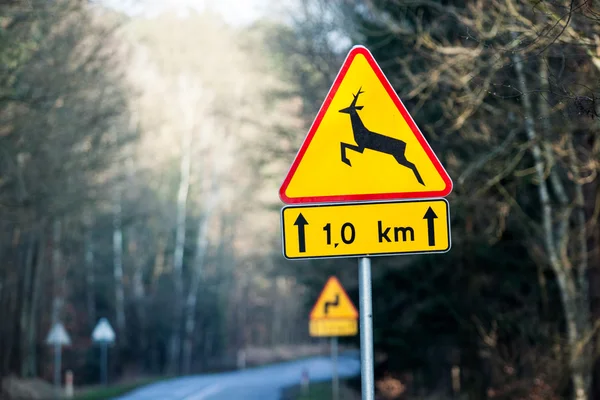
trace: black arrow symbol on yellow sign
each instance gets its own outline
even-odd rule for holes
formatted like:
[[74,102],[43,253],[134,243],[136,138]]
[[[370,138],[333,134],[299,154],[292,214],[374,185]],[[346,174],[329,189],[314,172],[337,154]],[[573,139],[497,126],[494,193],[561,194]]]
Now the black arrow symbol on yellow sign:
[[335,300],[333,301],[329,301],[325,302],[324,307],[324,311],[325,315],[327,315],[329,310],[329,307],[337,307],[339,304],[339,294],[336,294],[335,296]]
[[298,228],[298,236],[299,248],[299,252],[302,253],[306,251],[305,228],[305,226],[309,224],[308,223],[302,214],[301,212],[294,223]]
[[427,220],[428,232],[428,242],[429,246],[435,246],[435,236],[434,219],[435,219],[439,218],[437,216],[431,207],[429,207],[425,214],[423,218]]

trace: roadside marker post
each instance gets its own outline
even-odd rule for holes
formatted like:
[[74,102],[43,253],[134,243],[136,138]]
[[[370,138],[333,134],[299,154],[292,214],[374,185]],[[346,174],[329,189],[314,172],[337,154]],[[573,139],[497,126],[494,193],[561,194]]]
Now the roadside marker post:
[[61,384],[62,352],[62,347],[67,346],[71,344],[71,340],[62,323],[56,322],[52,327],[47,336],[46,343],[54,348],[54,377],[55,397],[57,398],[61,397],[60,390],[62,386]]
[[65,374],[65,397],[68,398],[72,398],[74,394],[73,381],[73,373],[71,370],[67,370]]
[[310,379],[309,377],[308,370],[307,369],[303,369],[301,379],[301,386],[302,394],[304,395],[308,395],[309,391],[309,383]]
[[101,383],[106,386],[108,382],[108,348],[110,344],[114,343],[116,335],[112,327],[106,318],[100,318],[92,333],[92,340],[96,343],[100,345],[101,357]]
[[[370,52],[363,46],[354,46],[349,52],[324,101],[279,190],[279,196],[286,205],[281,211],[282,241],[283,254],[287,259],[358,258],[362,400],[374,400],[374,370],[371,256],[445,253],[451,249],[451,238],[449,204],[444,198],[451,193],[453,185],[450,177]],[[310,332],[314,336],[341,336],[335,333],[356,334],[357,320],[313,319],[311,312]]]

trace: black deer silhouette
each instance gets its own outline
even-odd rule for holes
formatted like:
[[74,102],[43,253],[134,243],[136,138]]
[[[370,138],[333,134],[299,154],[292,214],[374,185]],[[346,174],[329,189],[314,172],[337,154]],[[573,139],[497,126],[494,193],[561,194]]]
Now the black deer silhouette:
[[364,106],[356,106],[358,96],[363,92],[361,87],[356,95],[353,95],[354,99],[349,107],[339,110],[339,112],[349,114],[350,116],[354,139],[358,146],[341,142],[341,161],[351,167],[351,163],[346,154],[347,149],[353,150],[359,153],[363,153],[365,149],[369,149],[393,156],[399,164],[412,170],[417,180],[421,185],[425,185],[415,165],[406,159],[405,154],[406,144],[404,141],[380,134],[367,129],[360,118],[357,111],[362,109]]

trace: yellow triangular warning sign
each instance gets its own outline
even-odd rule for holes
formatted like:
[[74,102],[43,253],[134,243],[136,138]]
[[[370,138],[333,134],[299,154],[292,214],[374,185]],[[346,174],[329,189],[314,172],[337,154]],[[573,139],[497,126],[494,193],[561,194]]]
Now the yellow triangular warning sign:
[[285,204],[304,203],[440,197],[448,196],[452,189],[452,181],[369,51],[365,47],[356,46],[351,49],[326,98],[280,189],[280,197]]
[[349,297],[336,277],[330,277],[321,293],[310,314],[310,320],[323,319],[358,319],[358,313],[351,301]]

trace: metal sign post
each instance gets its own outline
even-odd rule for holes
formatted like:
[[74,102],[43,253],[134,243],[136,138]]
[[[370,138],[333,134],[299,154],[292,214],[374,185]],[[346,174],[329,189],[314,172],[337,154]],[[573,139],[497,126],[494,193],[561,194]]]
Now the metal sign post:
[[46,339],[46,343],[54,348],[54,375],[55,397],[57,398],[62,397],[60,393],[61,385],[62,352],[62,346],[71,345],[71,340],[64,327],[60,322],[56,322],[52,327]]
[[114,343],[116,337],[115,332],[106,318],[101,318],[92,332],[92,340],[100,345],[101,357],[101,364],[100,368],[101,378],[101,382],[103,385],[107,385],[108,377],[108,348],[110,344]]
[[331,346],[332,368],[332,390],[333,400],[339,400],[339,389],[338,366],[338,338],[335,336],[331,338]]
[[103,385],[107,385],[107,381],[108,359],[108,342],[104,341],[104,342],[100,343],[101,351],[101,381]]
[[355,336],[358,332],[358,312],[346,292],[337,278],[332,275],[326,283],[309,316],[309,332],[312,337],[331,337],[330,345],[332,368],[332,395],[333,400],[339,400],[339,395],[338,352],[338,336]]
[[359,306],[360,336],[361,364],[361,372],[362,400],[374,400],[374,363],[373,340],[372,307],[371,258],[360,258],[358,262],[359,270]]
[[[402,254],[422,254],[447,253],[451,247],[449,202],[444,199],[453,189],[452,180],[369,50],[363,46],[354,46],[349,52],[324,101],[279,190],[279,198],[287,205],[281,209],[282,247],[284,257],[292,260],[359,257],[359,292],[362,400],[374,400],[374,367],[371,262],[369,257]],[[355,311],[333,316],[328,310],[342,309],[341,285],[340,290],[326,289],[311,312],[309,329],[311,336],[345,336],[357,333]],[[341,118],[340,113],[349,115]]]
[[61,385],[61,375],[62,353],[62,349],[60,343],[54,343],[54,384],[56,392],[60,391]]

